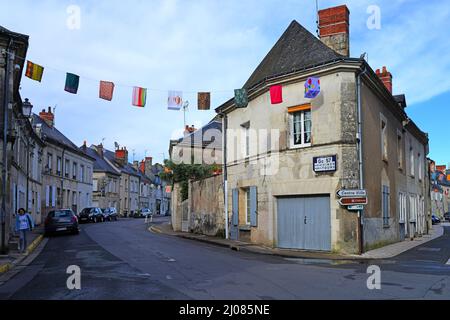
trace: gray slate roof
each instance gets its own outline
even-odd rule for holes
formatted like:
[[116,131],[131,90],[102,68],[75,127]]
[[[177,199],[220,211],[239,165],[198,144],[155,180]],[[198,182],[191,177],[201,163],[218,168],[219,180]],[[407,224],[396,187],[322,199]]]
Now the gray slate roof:
[[41,118],[37,115],[33,113],[33,125],[41,124],[41,136],[43,141],[47,141],[55,143],[60,145],[72,151],[81,155],[85,155],[92,160],[90,156],[87,155],[77,146],[68,138],[63,134],[55,127],[51,127]]
[[138,171],[134,169],[134,168],[131,163],[127,163],[123,166],[120,166],[115,160],[115,152],[110,151],[106,149],[104,149],[104,157],[105,157],[111,162],[117,164],[117,166],[121,171],[121,172],[138,177],[140,176]]
[[30,36],[26,35],[11,31],[4,27],[0,25],[0,34],[5,34],[12,37],[20,39],[26,41],[28,41],[29,37]]
[[268,78],[296,71],[308,67],[344,57],[328,47],[296,21],[294,20],[262,61],[244,85],[244,88],[249,89]]
[[117,175],[121,174],[111,166],[104,158],[99,155],[93,146],[85,148],[84,149],[83,146],[79,148],[85,153],[95,159],[94,166],[94,172],[104,172]]

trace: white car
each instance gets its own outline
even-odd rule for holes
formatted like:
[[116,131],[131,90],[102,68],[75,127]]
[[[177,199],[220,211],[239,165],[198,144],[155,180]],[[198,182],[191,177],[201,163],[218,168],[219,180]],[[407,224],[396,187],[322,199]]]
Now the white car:
[[152,213],[150,209],[148,208],[143,208],[145,209],[141,209],[141,212],[142,216],[146,217],[152,215]]
[[152,214],[151,210],[148,208],[144,208],[139,210],[134,214],[135,219],[136,218],[145,218],[151,216]]

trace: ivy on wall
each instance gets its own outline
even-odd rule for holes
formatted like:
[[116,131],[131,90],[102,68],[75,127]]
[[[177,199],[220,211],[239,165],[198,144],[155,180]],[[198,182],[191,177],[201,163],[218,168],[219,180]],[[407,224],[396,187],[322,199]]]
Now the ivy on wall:
[[221,166],[216,164],[211,165],[201,164],[189,164],[181,163],[177,164],[170,160],[164,160],[164,167],[165,165],[164,171],[159,174],[162,179],[172,183],[180,183],[180,195],[182,201],[188,199],[189,189],[189,180],[201,180],[212,176],[221,173]]

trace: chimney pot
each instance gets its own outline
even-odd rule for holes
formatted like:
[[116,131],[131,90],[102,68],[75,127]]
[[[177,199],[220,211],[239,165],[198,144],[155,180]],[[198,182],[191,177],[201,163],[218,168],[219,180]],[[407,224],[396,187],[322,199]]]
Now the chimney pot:
[[383,66],[381,74],[378,68],[376,72],[376,73],[387,89],[388,89],[391,94],[392,92],[392,78],[393,80],[392,74],[388,71],[386,66]]

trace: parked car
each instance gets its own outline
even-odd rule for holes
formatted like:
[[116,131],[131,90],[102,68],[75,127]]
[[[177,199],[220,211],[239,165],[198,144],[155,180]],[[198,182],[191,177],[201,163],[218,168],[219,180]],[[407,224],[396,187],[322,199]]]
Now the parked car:
[[61,209],[59,210],[54,210],[49,212],[45,221],[44,226],[44,231],[46,236],[51,234],[63,232],[67,233],[78,234],[79,230],[78,218],[72,210],[68,209]]
[[102,222],[106,219],[101,209],[96,207],[90,207],[82,210],[79,215],[79,219],[80,223],[85,222]]
[[444,220],[445,220],[450,222],[450,212],[448,212],[444,214]]
[[151,210],[148,208],[142,208],[144,209],[137,210],[134,215],[134,218],[145,218],[151,215],[152,215]]
[[106,220],[109,221],[117,221],[118,219],[118,214],[116,208],[112,207],[110,207],[102,209],[103,212]]
[[432,217],[432,223],[433,225],[438,224],[442,221],[438,218],[438,217],[433,214]]

